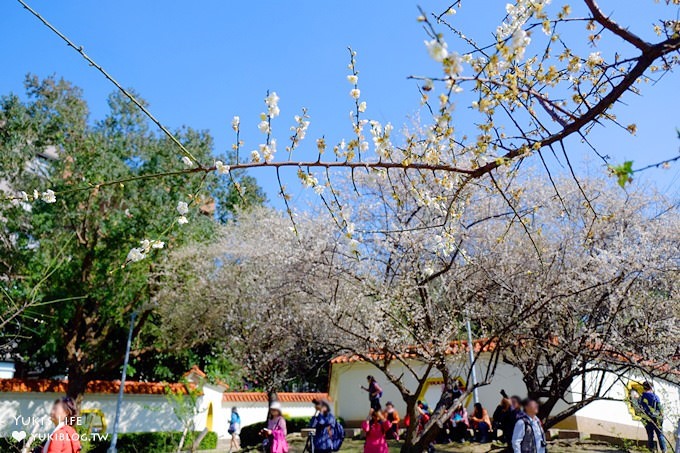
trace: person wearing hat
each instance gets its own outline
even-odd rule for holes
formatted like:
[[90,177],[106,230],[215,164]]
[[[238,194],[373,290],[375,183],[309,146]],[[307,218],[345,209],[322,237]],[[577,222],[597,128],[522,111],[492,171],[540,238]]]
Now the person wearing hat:
[[656,435],[661,453],[666,453],[666,443],[662,428],[663,424],[663,411],[660,399],[654,391],[652,384],[649,382],[643,382],[643,392],[639,400],[639,404],[643,414],[643,422],[648,436],[647,446],[650,451],[656,451],[655,441],[654,439]]
[[313,400],[316,411],[310,422],[310,428],[314,428],[315,432],[313,440],[315,453],[330,453],[333,449],[332,436],[336,421],[332,413],[329,401],[325,399]]
[[282,409],[281,404],[277,401],[275,401],[270,404],[269,411],[269,415],[266,428],[261,431],[261,435],[265,438],[265,442],[266,448],[269,453],[288,453],[289,447],[286,439],[287,431],[286,422],[282,415]]

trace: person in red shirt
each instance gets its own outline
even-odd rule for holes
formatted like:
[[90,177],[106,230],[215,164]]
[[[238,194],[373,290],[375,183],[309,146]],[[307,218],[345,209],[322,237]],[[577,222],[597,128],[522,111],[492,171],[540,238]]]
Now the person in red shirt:
[[41,453],[80,453],[81,449],[81,445],[79,441],[79,436],[72,426],[77,423],[78,417],[78,410],[75,401],[69,397],[62,397],[55,401],[51,410],[50,415],[52,422],[56,425],[43,448]]

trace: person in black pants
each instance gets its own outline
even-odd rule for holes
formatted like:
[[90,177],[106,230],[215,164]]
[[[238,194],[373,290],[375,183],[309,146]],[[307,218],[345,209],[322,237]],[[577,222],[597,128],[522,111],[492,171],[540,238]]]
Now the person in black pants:
[[372,375],[368,375],[367,378],[368,383],[368,387],[361,386],[363,390],[368,392],[369,400],[371,409],[375,411],[381,411],[380,399],[383,393],[381,388],[378,384],[376,380]]

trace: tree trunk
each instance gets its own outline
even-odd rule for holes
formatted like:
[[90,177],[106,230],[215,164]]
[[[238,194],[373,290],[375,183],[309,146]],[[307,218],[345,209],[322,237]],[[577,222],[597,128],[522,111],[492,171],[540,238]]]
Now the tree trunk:
[[76,366],[69,366],[68,371],[68,378],[66,395],[74,400],[78,409],[80,409],[90,378],[78,368],[77,364]]

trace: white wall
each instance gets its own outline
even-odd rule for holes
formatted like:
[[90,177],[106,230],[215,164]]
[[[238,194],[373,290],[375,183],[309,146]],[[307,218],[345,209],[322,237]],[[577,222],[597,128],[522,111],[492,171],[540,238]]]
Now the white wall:
[[[53,427],[49,417],[49,412],[54,401],[64,395],[55,393],[39,393],[0,393],[0,434],[7,435],[14,430],[23,430],[29,432],[46,433],[51,431]],[[119,433],[132,432],[169,431],[180,430],[181,424],[174,414],[172,407],[164,395],[140,395],[126,394],[124,398],[119,426]],[[99,409],[104,413],[108,427],[108,432],[111,432],[114,420],[117,400],[117,394],[87,394],[83,401],[82,409]],[[26,423],[22,424],[20,419],[18,426],[15,417],[21,417]],[[27,420],[32,417],[36,419]]]
[[[359,388],[366,385],[366,376],[370,374],[376,377],[384,392],[381,402],[392,401],[403,417],[406,408],[399,392],[376,367],[366,362],[334,363],[331,374],[330,395],[334,402],[336,414],[350,423],[365,419],[369,409],[367,394]],[[625,386],[629,379],[620,380],[613,373],[607,373],[606,380],[608,385],[603,388],[612,388],[604,395],[616,401],[600,400],[587,405],[576,413],[578,429],[588,433],[594,433],[633,438],[647,438],[641,422],[634,419],[625,400],[627,395]],[[490,384],[478,389],[480,402],[491,414],[500,401],[500,390],[504,389],[508,394],[526,397],[526,389],[520,372],[515,367],[499,362]],[[680,386],[663,381],[655,382],[655,390],[662,400],[665,410],[664,431],[674,432],[680,416]],[[409,372],[404,370],[403,365],[396,365],[390,371],[397,376],[404,372],[404,384],[411,389],[416,389],[416,381]],[[566,401],[579,401],[581,397],[582,382],[578,380],[572,384],[570,393],[564,396]],[[435,386],[426,391],[424,400],[432,406],[436,404],[441,394],[441,386]],[[452,358],[452,370],[458,370],[464,378],[467,371],[467,363],[463,357]],[[488,360],[482,356],[478,360],[477,369],[478,376],[481,380],[488,367]],[[599,374],[589,376],[586,388],[592,390],[596,384]],[[554,413],[558,413],[568,406],[568,402],[562,401],[555,406]],[[422,372],[424,366],[413,362],[412,367],[418,372]],[[640,382],[646,380],[638,375],[630,378]],[[431,377],[440,377],[439,373],[434,371]],[[470,398],[467,402],[469,410],[472,403]]]
[[[369,405],[367,393],[361,390],[361,386],[367,386],[366,376],[370,374],[374,376],[383,390],[382,405],[391,400],[402,417],[406,412],[406,406],[397,388],[388,381],[384,374],[368,362],[333,363],[330,388],[330,395],[334,402],[336,414],[350,422],[356,422],[362,420],[368,415]],[[494,378],[490,384],[478,389],[479,399],[482,404],[491,414],[500,401],[500,390],[504,389],[509,395],[517,394],[521,396],[526,394],[526,388],[522,382],[520,373],[514,367],[501,363],[496,368]],[[397,363],[389,369],[392,374],[399,376],[403,373],[403,381],[407,387],[414,391],[417,387],[417,382],[412,373],[404,369],[403,365]],[[422,397],[431,406],[436,405],[441,394],[441,385],[431,385]],[[459,376],[465,381],[469,367],[462,357],[451,368],[457,371]],[[483,379],[488,368],[488,361],[482,357],[476,365],[478,380]],[[425,368],[422,364],[413,363],[411,367],[418,373],[422,373]],[[435,370],[431,372],[432,379],[441,378],[440,373]],[[473,398],[469,398],[466,402],[471,406]]]
[[[217,426],[213,427],[220,437],[228,436],[227,431],[229,419],[232,407],[237,407],[241,420],[242,426],[246,426],[260,422],[266,421],[268,410],[268,404],[266,401],[260,402],[239,402],[225,401],[222,403],[223,411],[226,415],[223,423],[218,432]],[[285,418],[310,417],[314,415],[315,409],[312,403],[301,403],[281,402],[282,408],[282,412]]]
[[[625,387],[630,381],[643,382],[649,379],[642,376],[632,374],[621,379],[613,373],[606,373],[604,382],[607,392],[603,395],[609,400],[599,400],[589,404],[577,412],[577,416],[593,420],[604,420],[601,424],[602,434],[610,430],[609,434],[617,435],[616,429],[620,429],[624,426],[636,431],[640,438],[644,438],[646,434],[642,423],[634,417],[627,402],[628,395]],[[680,386],[659,380],[654,382],[655,391],[662,401],[665,415],[663,429],[667,432],[674,432],[680,415]],[[586,377],[586,397],[588,390],[594,389],[599,382],[599,374],[593,373]],[[578,379],[572,386],[572,393],[576,402],[582,398],[582,380]],[[620,425],[617,427],[608,427],[606,423]]]

